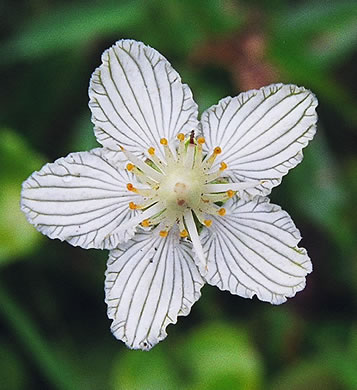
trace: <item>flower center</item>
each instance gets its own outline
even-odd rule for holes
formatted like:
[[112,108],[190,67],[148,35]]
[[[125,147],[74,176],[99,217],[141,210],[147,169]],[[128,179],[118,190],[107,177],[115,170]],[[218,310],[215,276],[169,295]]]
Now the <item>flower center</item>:
[[179,225],[180,234],[182,238],[189,237],[200,260],[205,264],[204,256],[198,235],[197,223],[210,227],[212,223],[209,215],[225,216],[226,210],[216,204],[220,202],[224,202],[235,195],[238,190],[253,187],[262,182],[238,183],[229,183],[227,179],[220,176],[227,168],[227,163],[221,162],[217,168],[212,168],[217,157],[221,152],[221,148],[217,146],[210,155],[203,156],[202,146],[205,141],[203,137],[195,138],[193,131],[188,137],[181,133],[177,136],[179,143],[177,147],[170,147],[166,139],[162,138],[160,142],[163,147],[165,157],[164,161],[158,157],[153,146],[148,149],[148,158],[145,162],[123,148],[122,150],[130,162],[127,166],[127,170],[133,172],[138,180],[138,188],[131,183],[127,183],[127,189],[140,197],[139,203],[129,202],[129,208],[142,211],[134,220],[136,224],[141,223],[142,227],[159,226],[160,235],[165,238],[175,223]]

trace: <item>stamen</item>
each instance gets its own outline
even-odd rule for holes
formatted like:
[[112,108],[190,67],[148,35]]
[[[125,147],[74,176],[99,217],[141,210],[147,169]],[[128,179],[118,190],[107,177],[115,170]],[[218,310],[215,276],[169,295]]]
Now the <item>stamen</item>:
[[203,202],[213,202],[211,203],[218,202],[222,202],[226,201],[230,198],[227,193],[227,192],[223,193],[218,193],[204,194],[201,199],[202,199]]
[[126,186],[129,191],[136,192],[137,190],[133,185],[132,183],[128,183],[127,186]]
[[221,208],[218,210],[218,214],[221,216],[224,216],[226,213],[226,209],[225,208]]
[[180,231],[180,236],[181,238],[185,238],[188,237],[188,233],[186,229],[184,229]]
[[133,202],[130,202],[129,204],[129,208],[132,210],[136,210],[137,209],[137,205]]
[[183,161],[185,148],[185,144],[184,139],[185,141],[185,136],[183,133],[179,133],[177,136],[177,137],[180,141],[180,143],[178,147],[177,154],[177,159],[178,163],[181,163]]
[[184,166],[188,169],[192,169],[194,160],[195,150],[196,149],[194,144],[188,144],[187,146],[186,157],[185,155]]
[[264,182],[265,181],[252,181],[250,182],[233,183],[219,184],[206,184],[203,186],[203,190],[205,193],[220,192],[224,192],[229,190],[236,191],[252,188],[256,187]]
[[184,223],[183,218],[181,215],[178,220],[179,228],[180,231],[186,230],[185,227]]
[[228,190],[226,193],[228,197],[228,198],[232,198],[235,194],[236,192],[232,190]]
[[173,162],[176,161],[175,157],[172,151],[169,146],[168,141],[166,138],[161,138],[160,141],[161,145],[165,146],[164,147],[164,151],[167,165],[168,165]]
[[224,162],[221,162],[220,167],[220,171],[225,171],[223,170],[227,169],[228,165]]
[[213,164],[217,156],[217,155],[221,154],[222,150],[218,145],[217,147],[215,147],[213,152],[209,158],[206,158],[204,162],[203,167],[205,169],[210,169]]
[[160,236],[164,238],[167,237],[168,233],[166,230],[161,230],[159,234]]
[[212,220],[204,220],[204,223],[206,227],[210,227],[212,224]]
[[162,173],[166,173],[165,172],[166,165],[159,159],[155,153],[155,149],[154,147],[150,147],[148,150],[148,154],[150,155],[150,160],[160,169]]
[[164,211],[161,212],[161,213],[154,216],[150,219],[150,224],[153,225],[157,225],[161,222],[166,219],[166,215]]
[[201,166],[202,164],[202,155],[203,149],[202,151],[202,146],[205,141],[204,137],[198,137],[197,141],[197,145],[196,154],[194,160],[194,164],[193,168],[196,168]]
[[141,171],[136,167],[134,165],[134,169],[133,167],[132,172],[138,179],[142,184],[147,184],[151,186],[153,186],[157,185],[157,182],[153,180],[148,177]]
[[[150,219],[153,215],[155,215],[159,213],[163,210],[163,205],[159,202],[158,202],[146,210],[129,219],[127,222],[125,222],[118,226],[118,227],[115,231],[116,234],[118,234],[136,226],[146,219]],[[132,201],[131,203],[135,205]]]
[[135,167],[132,163],[128,163],[126,166],[126,168],[128,171],[132,171]]
[[158,182],[160,182],[162,178],[162,176],[159,172],[152,168],[147,164],[135,156],[135,155],[121,147],[122,150],[127,158],[139,168],[147,175]]
[[205,182],[206,184],[211,182],[215,180],[220,177],[222,172],[221,169],[218,170],[209,174],[206,174],[205,177]]
[[219,207],[207,199],[201,198],[201,201],[199,207],[199,211],[200,211],[207,214],[214,215],[218,215],[218,213]]
[[150,222],[149,219],[146,219],[142,221],[141,224],[143,227],[149,227],[150,226]]
[[193,217],[191,209],[187,209],[184,214],[184,217],[190,238],[195,252],[199,260],[205,271],[207,271],[207,263],[206,258],[204,254],[202,246],[197,230]]
[[[136,209],[141,210],[146,209],[150,206],[151,206],[156,203],[157,203],[159,199],[158,198],[157,194],[153,191],[154,195],[150,197],[148,197],[145,201],[140,203],[141,204],[136,204]],[[142,196],[143,196],[140,192],[139,194]],[[149,191],[151,190],[146,190]]]

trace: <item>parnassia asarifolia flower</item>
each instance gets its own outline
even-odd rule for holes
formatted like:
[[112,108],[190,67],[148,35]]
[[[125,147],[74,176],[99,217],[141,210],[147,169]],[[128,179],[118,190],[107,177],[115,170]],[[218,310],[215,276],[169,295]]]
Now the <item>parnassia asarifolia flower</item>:
[[131,348],[147,350],[166,337],[167,324],[176,323],[178,315],[187,315],[195,301],[200,298],[200,290],[205,282],[244,297],[251,298],[255,295],[261,300],[279,304],[304,288],[306,275],[313,269],[305,249],[297,247],[301,237],[289,215],[278,206],[269,203],[267,196],[287,172],[302,160],[302,150],[315,135],[317,98],[305,88],[292,85],[275,84],[223,99],[203,113],[199,122],[197,107],[190,90],[167,60],[154,49],[132,40],[121,40],[102,54],[102,63],[93,74],[89,86],[90,106],[96,138],[103,147],[86,152],[73,153],[46,165],[23,183],[21,207],[30,222],[45,235],[67,241],[76,247],[110,249],[105,285],[106,301],[113,334]]

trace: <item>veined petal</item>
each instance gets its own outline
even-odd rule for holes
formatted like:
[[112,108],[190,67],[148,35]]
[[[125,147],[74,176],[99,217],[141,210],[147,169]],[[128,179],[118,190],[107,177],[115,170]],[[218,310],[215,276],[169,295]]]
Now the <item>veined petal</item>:
[[188,132],[197,127],[197,106],[192,97],[191,91],[187,85],[182,83],[179,75],[165,58],[155,50],[141,42],[130,40],[121,40],[103,53],[101,66],[94,71],[90,83],[89,92],[90,100],[89,105],[92,112],[92,120],[95,126],[95,133],[98,140],[102,145],[117,151],[120,145],[133,152],[145,152],[149,146],[154,146],[160,154],[160,138],[171,139],[180,132]]
[[191,307],[200,297],[200,290],[204,283],[193,261],[189,245],[185,242],[179,242],[178,234],[170,232],[168,236],[164,238],[159,236],[156,232],[137,233],[133,239],[119,249],[110,252],[105,283],[106,302],[108,306],[108,317],[113,320],[111,329],[115,337],[125,342],[130,348],[148,350],[167,336],[166,330],[167,324],[176,323],[178,315],[187,315]]
[[60,158],[53,163],[47,164],[38,172],[33,173],[23,184],[21,207],[27,218],[39,231],[51,238],[57,238],[68,241],[72,245],[87,248],[100,248],[111,249],[116,247],[119,242],[129,240],[135,234],[135,227],[132,226],[125,228],[135,213],[127,207],[130,201],[135,200],[135,196],[126,189],[126,184],[133,181],[132,175],[124,170],[119,170],[114,161],[107,159],[108,150],[101,148],[86,152],[73,153],[64,158]]
[[264,182],[256,187],[241,191],[250,196],[270,194],[272,188],[280,183],[282,177],[302,160],[302,150],[314,136],[316,128],[317,115],[315,111],[317,104],[317,99],[309,90],[293,85],[276,84],[256,90],[248,91],[237,96],[223,99],[217,105],[213,106],[203,113],[201,121],[203,134],[206,140],[206,144],[209,149],[219,146],[223,149],[220,158],[228,164],[227,174],[235,181],[246,181],[263,180]]
[[210,229],[203,230],[201,234],[204,249],[208,259],[208,274],[204,277],[208,283],[243,297],[252,298],[255,294],[261,300],[277,304],[285,302],[287,297],[291,297],[305,287],[305,276],[312,271],[312,265],[305,249],[296,247],[301,237],[289,215],[278,206],[269,203],[268,198],[256,198],[252,201],[247,202],[240,200],[233,202],[224,218],[215,218]]

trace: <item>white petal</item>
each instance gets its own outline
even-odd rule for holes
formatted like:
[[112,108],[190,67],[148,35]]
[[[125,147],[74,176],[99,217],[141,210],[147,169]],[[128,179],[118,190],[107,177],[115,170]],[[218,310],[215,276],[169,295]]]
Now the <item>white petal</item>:
[[89,90],[90,101],[89,105],[92,111],[92,120],[95,125],[95,133],[98,140],[102,145],[117,151],[120,145],[131,151],[138,152],[146,151],[148,147],[153,146],[160,152],[160,138],[172,139],[180,132],[186,133],[197,127],[197,106],[192,97],[191,91],[187,85],[181,83],[180,77],[167,60],[158,52],[142,43],[131,40],[120,40],[102,55],[102,65],[96,69],[91,78]]
[[160,237],[156,232],[139,233],[121,249],[111,251],[106,273],[105,290],[109,318],[113,319],[111,329],[115,337],[125,342],[129,348],[148,350],[167,336],[166,330],[167,324],[176,323],[178,315],[188,315],[191,307],[200,297],[200,290],[204,283],[193,261],[189,245],[185,242],[179,241],[178,232],[172,232],[165,238]]
[[126,184],[132,181],[132,175],[124,170],[119,170],[114,161],[107,159],[107,149],[99,148],[88,152],[73,153],[50,164],[46,164],[40,171],[33,174],[23,184],[21,207],[29,221],[41,232],[49,237],[67,241],[73,245],[85,248],[100,248],[111,249],[116,247],[119,242],[130,239],[135,232],[135,228],[123,229],[134,214],[128,207],[129,202],[135,200],[134,195],[126,189]]
[[240,200],[233,202],[225,217],[215,217],[211,228],[203,230],[201,234],[204,249],[208,258],[208,274],[204,277],[208,283],[243,297],[252,298],[255,294],[261,300],[277,304],[285,302],[287,297],[291,297],[305,287],[305,276],[312,271],[312,266],[305,249],[296,247],[301,237],[289,215],[278,206],[269,203],[268,198],[256,198],[252,201],[248,202]]
[[264,180],[264,183],[253,189],[248,189],[241,191],[250,196],[269,194],[272,188],[280,183],[282,177],[302,160],[302,150],[315,135],[317,116],[315,111],[317,104],[317,99],[312,93],[304,88],[291,85],[276,84],[256,90],[245,92],[233,98],[229,97],[224,99],[204,112],[202,116],[202,128],[207,147],[211,149],[217,146],[222,148],[220,159],[228,164],[227,174],[235,181],[245,181]]

